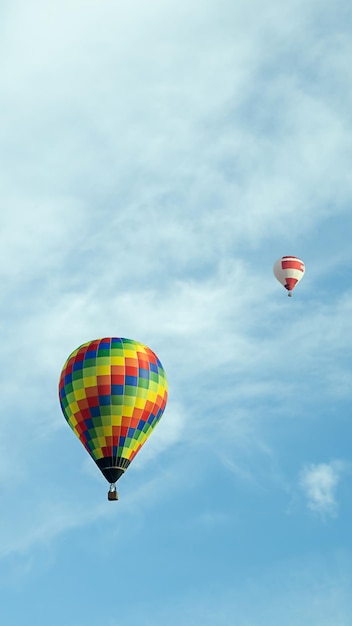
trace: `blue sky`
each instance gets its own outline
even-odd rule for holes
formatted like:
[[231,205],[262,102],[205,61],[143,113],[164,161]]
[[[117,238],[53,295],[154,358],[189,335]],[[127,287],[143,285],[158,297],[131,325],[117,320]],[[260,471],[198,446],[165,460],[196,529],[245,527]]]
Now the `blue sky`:
[[[36,623],[51,626],[118,626],[125,621],[132,626],[232,626],[348,626],[352,625],[351,446],[352,249],[351,10],[345,2],[269,0],[264,7],[259,1],[154,0],[147,2],[3,0],[0,12],[0,135],[2,333],[0,473],[0,600],[2,617],[7,626]],[[161,422],[118,485],[120,502],[107,502],[108,485],[62,417],[57,394],[58,376],[67,357],[79,344],[103,336],[124,336],[143,342],[157,353],[169,377],[169,401]],[[289,253],[305,260],[306,274],[290,299],[272,274],[273,261]]]

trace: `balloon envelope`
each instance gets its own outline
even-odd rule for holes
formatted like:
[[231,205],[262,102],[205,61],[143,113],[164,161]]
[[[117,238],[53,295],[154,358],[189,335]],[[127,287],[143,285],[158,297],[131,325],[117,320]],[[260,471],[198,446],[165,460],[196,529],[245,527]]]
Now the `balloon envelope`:
[[59,385],[59,395],[61,407],[66,420],[106,478],[111,483],[115,483],[124,472],[147,439],[160,419],[166,406],[168,390],[165,372],[157,356],[146,346],[131,339],[112,337],[99,339],[85,343],[74,351],[68,358],[62,370]]
[[273,268],[274,274],[278,281],[290,292],[293,290],[296,285],[301,279],[305,272],[305,266],[302,260],[297,257],[291,256],[284,256],[276,261]]

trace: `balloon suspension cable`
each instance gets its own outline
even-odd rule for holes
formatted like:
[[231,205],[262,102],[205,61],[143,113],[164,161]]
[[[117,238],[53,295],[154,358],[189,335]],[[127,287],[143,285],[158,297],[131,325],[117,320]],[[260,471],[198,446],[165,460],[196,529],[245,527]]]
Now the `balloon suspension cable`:
[[116,500],[114,501],[118,500],[118,492],[117,492],[115,483],[111,483],[110,486],[108,493],[108,500],[112,500],[110,501]]

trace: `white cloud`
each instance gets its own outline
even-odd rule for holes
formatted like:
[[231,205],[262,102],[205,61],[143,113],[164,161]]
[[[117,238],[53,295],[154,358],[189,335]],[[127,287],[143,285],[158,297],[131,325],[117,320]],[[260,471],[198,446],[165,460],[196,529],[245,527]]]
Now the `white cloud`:
[[[137,220],[151,218],[156,209],[158,229],[167,221],[175,229],[182,222],[188,237],[197,216],[199,233],[189,251],[212,249],[203,243],[204,234],[216,249],[245,239],[253,245],[272,234],[298,233],[313,225],[317,214],[337,213],[350,193],[350,139],[343,112],[336,107],[327,79],[317,93],[306,80],[302,85],[300,65],[293,65],[293,76],[287,76],[280,59],[286,54],[303,56],[322,71],[326,58],[316,53],[314,33],[309,31],[308,45],[300,49],[301,26],[315,9],[294,1],[279,11],[276,2],[269,3],[264,14],[253,1],[248,8],[223,2],[223,10],[209,2],[205,13],[198,1],[189,4],[186,15],[183,4],[153,2],[147,9],[135,1],[132,8],[111,3],[90,4],[83,10],[81,2],[52,4],[49,10],[42,2],[35,3],[36,20],[30,20],[27,7],[10,25],[10,35],[3,43],[3,56],[16,70],[17,82],[13,82],[13,70],[3,77],[3,91],[6,96],[7,114],[14,124],[5,126],[3,170],[7,175],[7,187],[21,188],[46,205],[49,191],[59,194],[73,194],[105,215],[107,202],[116,211],[130,215],[137,204]],[[348,57],[349,41],[340,37],[340,53],[329,58],[330,73],[344,73],[343,50]],[[149,43],[142,51],[137,41]],[[133,220],[125,219],[127,229]]]
[[346,468],[346,464],[341,461],[333,461],[329,463],[310,464],[304,467],[300,475],[300,485],[306,497],[308,506],[311,510],[320,514],[333,516],[337,513],[338,505],[336,497],[337,490],[342,474]]

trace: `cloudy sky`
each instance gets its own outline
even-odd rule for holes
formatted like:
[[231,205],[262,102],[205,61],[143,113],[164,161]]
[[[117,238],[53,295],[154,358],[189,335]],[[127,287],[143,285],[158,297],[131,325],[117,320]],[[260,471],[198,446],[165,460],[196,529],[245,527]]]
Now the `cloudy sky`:
[[[1,198],[0,258],[1,292],[0,585],[1,614],[6,625],[43,624],[50,626],[119,626],[125,621],[132,626],[348,626],[352,625],[352,500],[351,351],[352,345],[351,214],[352,182],[352,10],[347,2],[276,0],[188,0],[115,1],[109,0],[3,0],[0,10],[0,176]],[[120,502],[108,503],[106,481],[65,422],[57,399],[58,376],[67,357],[79,344],[103,336],[128,337],[143,342],[158,354],[169,379],[169,401],[161,422],[118,485]],[[306,274],[290,299],[271,273],[274,260],[291,253],[306,263]]]

